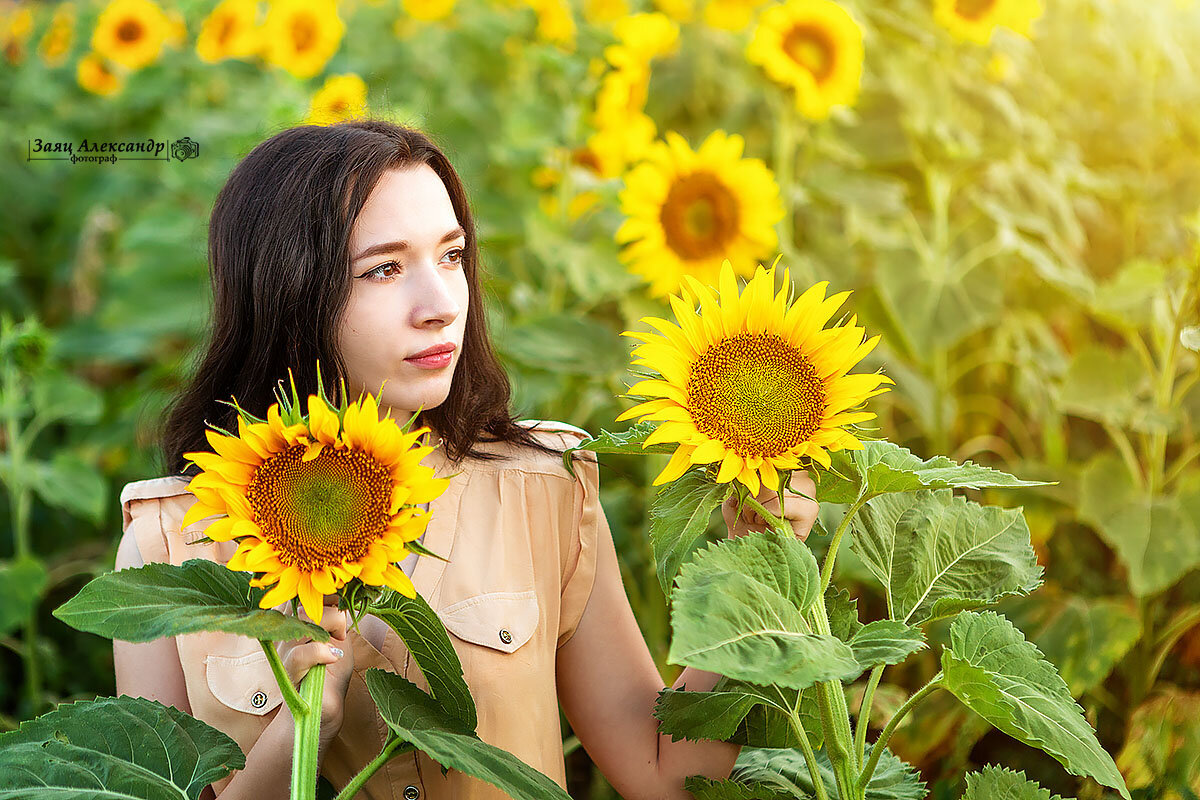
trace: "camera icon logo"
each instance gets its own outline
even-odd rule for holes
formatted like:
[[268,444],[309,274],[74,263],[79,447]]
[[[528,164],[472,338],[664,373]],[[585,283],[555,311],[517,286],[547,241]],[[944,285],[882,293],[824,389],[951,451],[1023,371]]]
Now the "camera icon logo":
[[171,150],[171,154],[176,160],[183,161],[188,159],[197,157],[199,153],[199,143],[192,140],[186,136],[172,143]]

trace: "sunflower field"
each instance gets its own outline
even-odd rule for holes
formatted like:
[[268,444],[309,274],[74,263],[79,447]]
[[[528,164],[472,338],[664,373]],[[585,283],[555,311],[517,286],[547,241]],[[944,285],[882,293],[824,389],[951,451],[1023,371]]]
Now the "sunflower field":
[[[718,287],[726,258],[744,282],[760,264],[787,266],[797,296],[820,281],[850,297],[841,311],[880,339],[859,367],[885,374],[893,385],[867,403],[882,437],[924,459],[940,455],[1018,475],[1033,485],[959,490],[970,501],[1021,510],[1043,575],[1038,589],[994,603],[1056,668],[1136,800],[1200,798],[1200,30],[1200,2],[1181,0],[285,0],[0,2],[0,678],[0,734],[60,704],[114,693],[111,641],[67,627],[50,612],[112,566],[122,523],[116,495],[125,483],[164,474],[154,447],[162,410],[191,368],[207,317],[206,221],[215,196],[234,165],[260,141],[287,127],[375,115],[423,129],[445,149],[467,186],[478,219],[490,324],[522,417],[563,420],[596,434],[626,427],[632,343],[619,335],[684,310],[677,295],[684,283]],[[1120,796],[995,728],[947,692],[932,692],[889,733],[889,749],[919,772],[924,797],[949,800],[974,791],[966,774],[1005,763],[1059,796],[1093,800]],[[648,535],[655,477],[678,469],[669,456],[602,455],[602,493],[630,601],[666,684],[682,669],[670,659],[672,621]],[[951,619],[932,620],[923,629],[929,647],[873,678],[863,675],[844,694],[851,710],[870,694],[868,727],[876,731],[939,673],[938,653],[958,634]],[[834,576],[866,618],[887,617],[889,600],[856,549],[843,546]],[[581,799],[617,797],[564,723],[570,794]],[[829,547],[845,505],[826,501],[807,545],[820,557]],[[726,534],[718,514],[706,530],[714,543]]]

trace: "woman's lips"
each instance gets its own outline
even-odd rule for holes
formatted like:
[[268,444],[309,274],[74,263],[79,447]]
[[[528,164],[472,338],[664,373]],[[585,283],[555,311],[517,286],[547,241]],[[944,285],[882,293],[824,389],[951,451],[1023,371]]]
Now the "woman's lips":
[[439,369],[448,365],[452,359],[453,351],[451,350],[433,355],[417,358],[412,358],[406,359],[406,362],[424,369]]

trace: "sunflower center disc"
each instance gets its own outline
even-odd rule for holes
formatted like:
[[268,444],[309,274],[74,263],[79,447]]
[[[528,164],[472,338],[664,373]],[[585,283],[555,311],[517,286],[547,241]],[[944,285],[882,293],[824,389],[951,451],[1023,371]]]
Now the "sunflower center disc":
[[825,388],[810,360],[778,335],[741,333],[715,344],[692,364],[687,386],[689,410],[699,431],[721,442],[740,455],[767,457],[781,454],[809,439],[818,430],[826,402]]
[[317,31],[313,20],[306,16],[299,16],[292,21],[292,35],[295,48],[297,52],[302,52],[310,48],[315,40]]
[[137,42],[142,36],[142,24],[136,19],[126,19],[121,22],[117,29],[116,34],[118,39],[125,43]]
[[314,460],[302,462],[305,445],[295,445],[267,460],[259,467],[246,493],[263,537],[276,549],[282,562],[309,571],[333,564],[356,561],[366,556],[371,544],[385,532],[389,519],[392,483],[389,471],[364,452],[356,450],[337,450],[326,446]]
[[783,50],[797,63],[813,75],[817,82],[823,81],[832,71],[834,63],[834,47],[824,30],[808,25],[797,25],[789,30],[783,41]]
[[705,258],[720,253],[736,233],[738,222],[738,206],[728,188],[709,172],[699,172],[679,178],[672,185],[662,209],[661,220],[668,246],[683,258],[690,260]]
[[956,0],[955,7],[955,12],[959,17],[970,20],[977,20],[981,18],[991,11],[996,4],[997,0]]

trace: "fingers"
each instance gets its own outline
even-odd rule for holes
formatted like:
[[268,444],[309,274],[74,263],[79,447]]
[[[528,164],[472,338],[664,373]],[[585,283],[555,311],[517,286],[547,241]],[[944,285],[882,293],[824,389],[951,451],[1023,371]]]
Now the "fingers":
[[[317,664],[334,664],[342,658],[348,649],[348,643],[343,640],[332,640],[328,642],[309,642],[288,647],[282,656],[282,660],[286,671],[294,684],[298,684],[307,672]],[[338,656],[332,649],[337,648],[343,652],[343,656]]]

